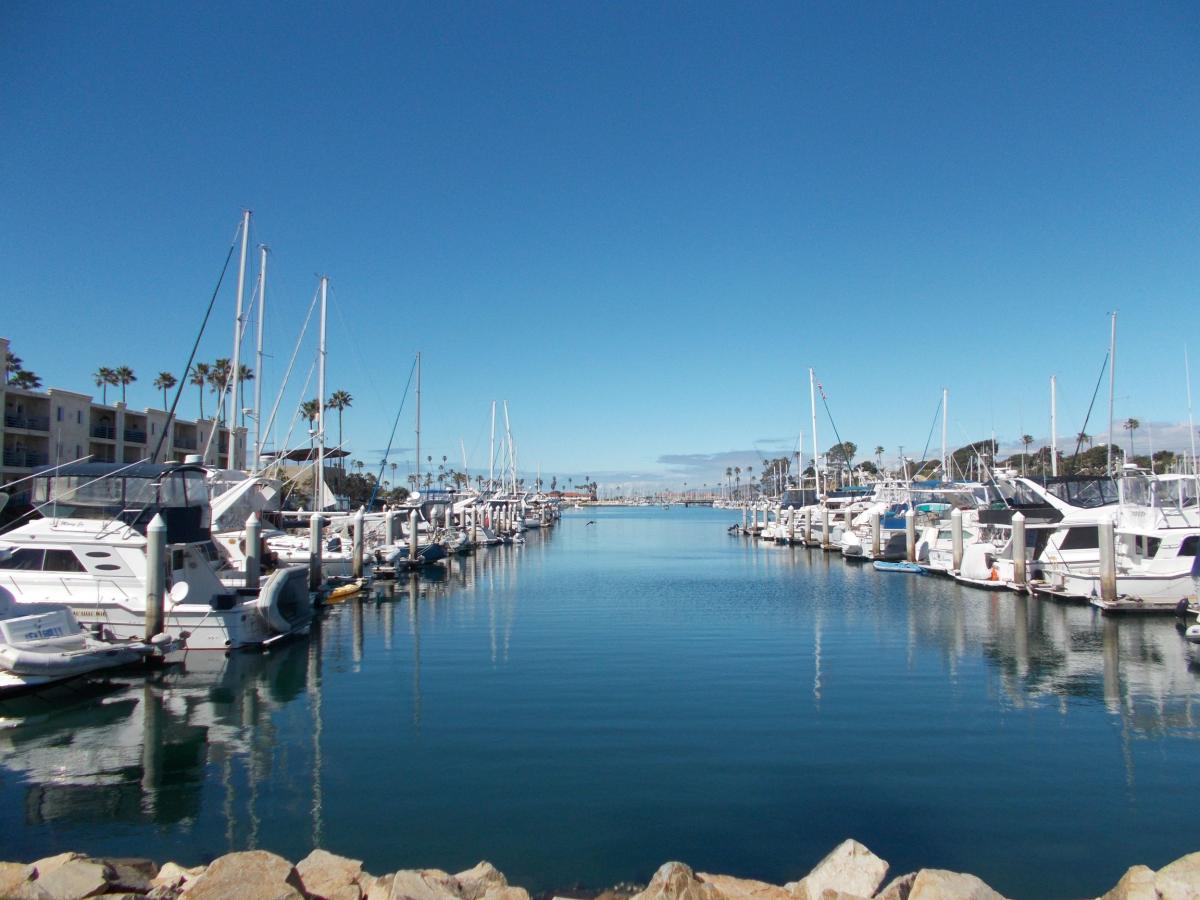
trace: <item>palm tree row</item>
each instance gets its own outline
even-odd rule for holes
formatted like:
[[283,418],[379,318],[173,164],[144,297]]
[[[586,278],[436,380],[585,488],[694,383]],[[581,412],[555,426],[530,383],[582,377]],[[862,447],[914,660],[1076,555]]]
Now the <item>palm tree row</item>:
[[114,387],[121,386],[121,403],[126,402],[126,387],[138,379],[131,367],[125,365],[114,368],[103,366],[99,367],[93,374],[94,383],[102,389],[102,403],[107,406],[107,389],[110,385]]
[[23,369],[23,360],[13,355],[10,351],[6,351],[4,375],[5,383],[20,388],[31,390],[35,390],[41,386],[41,380],[34,372]]
[[[221,398],[232,376],[232,364],[229,358],[220,358],[212,363],[195,363],[188,372],[187,383],[198,387],[199,407],[199,418],[204,420],[204,388],[207,386],[211,392]],[[236,411],[243,409],[240,394],[242,384],[254,380],[254,371],[244,364],[238,364],[239,396],[232,400],[236,421],[237,417]],[[164,389],[164,399],[166,389],[177,383],[170,373],[160,373],[160,377],[165,376],[171,380]],[[221,419],[225,421],[223,404],[221,404]],[[244,424],[244,414],[241,423]],[[156,380],[156,387],[160,386]]]

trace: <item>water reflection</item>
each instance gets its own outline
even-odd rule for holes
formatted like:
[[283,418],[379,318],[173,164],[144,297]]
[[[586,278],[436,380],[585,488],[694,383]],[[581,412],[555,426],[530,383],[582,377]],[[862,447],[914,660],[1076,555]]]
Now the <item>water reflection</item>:
[[[445,567],[374,585],[362,597],[331,608],[310,637],[261,655],[190,654],[183,665],[143,681],[114,681],[52,701],[46,697],[0,705],[0,830],[17,836],[12,854],[28,859],[65,845],[165,856],[265,846],[296,859],[318,844],[363,857],[411,844],[430,853],[410,864],[451,864],[422,842],[445,831],[447,841],[476,839],[479,857],[503,846],[531,872],[571,863],[571,828],[547,837],[545,823],[577,807],[616,806],[578,830],[598,829],[597,821],[630,822],[629,805],[660,810],[661,817],[608,836],[611,845],[649,844],[704,817],[686,805],[695,788],[664,755],[682,754],[704,773],[713,806],[758,816],[747,796],[759,785],[798,807],[817,797],[844,761],[865,810],[910,774],[903,761],[854,757],[856,735],[871,728],[846,710],[856,704],[879,720],[892,754],[891,737],[921,733],[910,718],[924,708],[907,694],[950,687],[963,706],[997,710],[1003,717],[1090,718],[1115,735],[1130,784],[1136,766],[1163,765],[1133,751],[1136,742],[1196,737],[1197,666],[1171,620],[1105,618],[1088,608],[966,588],[942,579],[883,575],[814,549],[770,547],[707,531],[650,533],[632,518],[531,536],[525,545],[494,547],[448,561]],[[934,735],[912,753],[932,770],[959,751]],[[982,772],[1008,747],[983,735],[972,746]],[[505,826],[474,829],[481,803],[506,812]],[[869,705],[883,682],[906,705],[897,712]],[[1045,753],[1088,754],[1094,729],[1059,747]],[[800,746],[848,754],[845,760],[797,758]],[[755,746],[712,738],[717,722],[731,734],[753,734]],[[614,879],[633,876],[628,859],[611,853]],[[1148,804],[1166,802],[1143,785]],[[399,863],[383,855],[379,872]]]

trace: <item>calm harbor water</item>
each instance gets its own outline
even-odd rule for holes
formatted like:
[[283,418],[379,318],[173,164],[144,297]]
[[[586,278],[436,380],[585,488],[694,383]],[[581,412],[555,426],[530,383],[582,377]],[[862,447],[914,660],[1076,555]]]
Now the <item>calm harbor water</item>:
[[942,579],[882,574],[815,551],[762,545],[724,534],[736,514],[714,510],[591,509],[567,514],[559,527],[518,547],[495,548],[457,561],[443,581],[404,581],[333,609],[314,635],[266,655],[191,653],[183,665],[149,681],[128,678],[65,702],[36,697],[0,706],[0,858],[29,859],[66,849],[202,862],[229,850],[263,846],[296,861],[316,845],[364,860],[373,873],[426,865],[456,871],[486,857],[517,883],[535,890],[646,879],[663,860],[779,883],[799,877],[840,840],[853,835],[891,863],[893,873],[934,866],[975,872],[1009,897],[1095,896],[1135,862],[1158,866],[1200,846],[1190,785],[1200,759],[1200,673],[1172,619],[1112,621],[1083,608],[964,588]]

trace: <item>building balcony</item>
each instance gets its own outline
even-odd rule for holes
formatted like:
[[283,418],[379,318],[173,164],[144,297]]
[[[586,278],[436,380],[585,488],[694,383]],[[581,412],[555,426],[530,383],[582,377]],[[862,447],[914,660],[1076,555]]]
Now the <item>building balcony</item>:
[[110,426],[104,425],[99,425],[91,427],[91,436],[95,438],[111,440],[115,440],[116,433],[116,429]]
[[189,450],[196,451],[198,448],[197,440],[193,438],[176,437],[173,442],[174,447],[178,449]]
[[3,453],[3,462],[4,466],[30,468],[48,463],[48,454],[33,451],[6,449]]
[[125,429],[124,434],[125,441],[133,443],[145,444],[147,436],[146,432],[132,429]]
[[50,421],[48,417],[34,416],[24,416],[6,413],[4,419],[6,428],[15,428],[34,431],[48,432]]

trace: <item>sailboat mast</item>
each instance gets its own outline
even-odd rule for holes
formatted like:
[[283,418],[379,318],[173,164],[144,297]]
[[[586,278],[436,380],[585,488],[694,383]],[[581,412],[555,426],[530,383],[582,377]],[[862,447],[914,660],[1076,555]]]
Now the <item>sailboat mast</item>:
[[948,389],[944,388],[942,402],[942,421],[941,454],[942,480],[949,480],[950,476],[949,472],[947,454],[948,405]]
[[1113,435],[1114,415],[1113,410],[1115,387],[1115,355],[1116,333],[1116,312],[1111,313],[1111,326],[1109,372],[1110,376],[1109,405],[1108,441],[1107,456],[1107,474],[1111,477],[1113,473]]
[[517,489],[516,480],[516,466],[507,403],[506,399],[503,404],[504,417],[505,421],[506,439],[508,447],[510,471],[512,487],[512,491],[515,495]]
[[[247,208],[243,214],[239,269],[238,274],[234,339],[231,366],[231,414],[230,418],[231,444],[229,448],[230,462],[232,462],[232,431],[237,426],[239,417],[239,393],[240,351],[243,323],[243,305],[250,219],[251,213]],[[222,397],[222,408],[224,404],[224,397]]]
[[1051,458],[1052,476],[1057,477],[1058,473],[1057,456],[1057,437],[1056,414],[1056,376],[1052,375],[1050,378],[1050,384],[1051,418],[1050,422],[1051,428]]
[[322,276],[321,283],[320,319],[318,364],[318,449],[314,509],[320,511],[324,509],[324,422],[326,378],[326,333],[328,276]]
[[489,491],[494,490],[494,470],[495,446],[496,400],[491,401],[491,433],[489,449],[488,486]]
[[421,352],[418,350],[416,362],[416,425],[415,429],[416,447],[416,490],[419,491],[421,486],[421,457],[420,442],[421,420]]
[[818,441],[816,422],[817,421],[815,405],[815,374],[813,368],[810,367],[810,401],[813,451],[814,482],[818,495],[821,491],[819,461]]
[[261,397],[263,378],[263,348],[265,305],[265,291],[268,247],[260,244],[259,296],[256,329],[255,397],[254,404],[255,438],[252,471],[257,471],[260,464],[262,445]]

